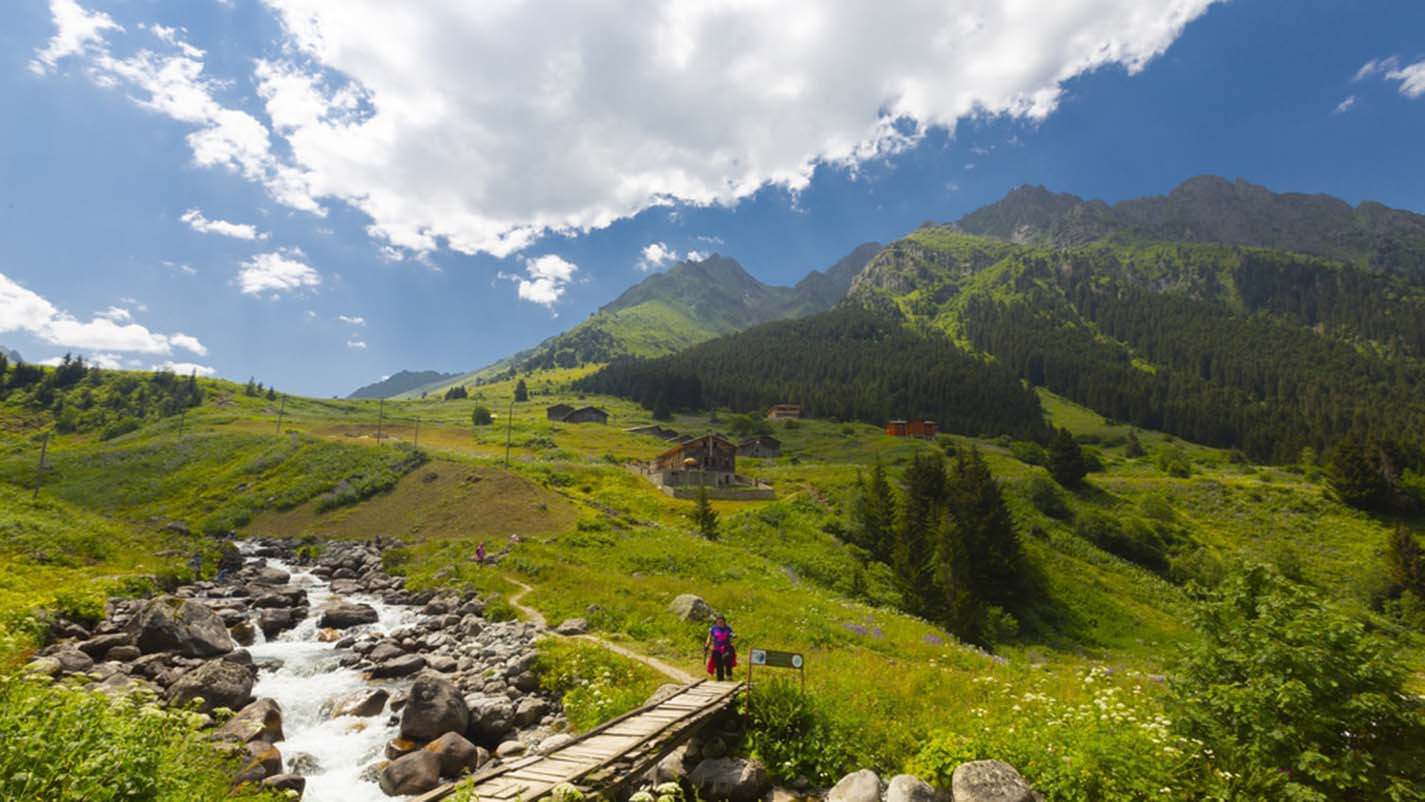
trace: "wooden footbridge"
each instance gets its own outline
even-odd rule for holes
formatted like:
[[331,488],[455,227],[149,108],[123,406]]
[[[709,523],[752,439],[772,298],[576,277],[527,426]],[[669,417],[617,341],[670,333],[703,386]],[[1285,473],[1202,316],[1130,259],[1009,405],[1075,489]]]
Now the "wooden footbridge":
[[[619,717],[547,753],[525,756],[479,773],[472,779],[476,796],[482,802],[536,802],[559,784],[569,783],[585,791],[610,789],[641,775],[719,713],[730,706],[744,686],[740,683],[702,680],[682,687],[675,693]],[[456,791],[456,784],[448,784],[415,798],[410,802],[438,802]]]

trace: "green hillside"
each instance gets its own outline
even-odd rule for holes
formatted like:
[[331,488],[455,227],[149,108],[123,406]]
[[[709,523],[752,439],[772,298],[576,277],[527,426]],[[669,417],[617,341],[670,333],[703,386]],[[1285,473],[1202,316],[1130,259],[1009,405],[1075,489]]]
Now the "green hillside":
[[695,344],[770,321],[801,317],[827,310],[844,298],[853,280],[881,247],[875,243],[862,244],[824,271],[813,271],[792,287],[769,286],[749,274],[736,260],[715,254],[698,261],[683,261],[665,271],[654,273],[574,327],[529,349],[474,372],[425,383],[403,393],[409,397],[438,392],[456,384],[477,384],[522,371],[562,368],[604,363],[621,356],[654,357],[675,353]]

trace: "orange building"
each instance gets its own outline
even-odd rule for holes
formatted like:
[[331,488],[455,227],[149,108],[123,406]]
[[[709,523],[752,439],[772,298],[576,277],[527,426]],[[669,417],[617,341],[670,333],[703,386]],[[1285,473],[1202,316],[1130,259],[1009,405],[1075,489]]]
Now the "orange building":
[[908,437],[933,438],[938,432],[938,426],[934,421],[921,419],[912,419],[910,420],[894,420],[888,421],[885,427],[885,433],[890,436],[901,437]]

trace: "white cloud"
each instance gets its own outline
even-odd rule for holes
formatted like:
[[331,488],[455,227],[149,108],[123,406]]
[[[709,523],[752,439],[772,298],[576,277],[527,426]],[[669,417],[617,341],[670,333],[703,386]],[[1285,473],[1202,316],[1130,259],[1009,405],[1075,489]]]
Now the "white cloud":
[[1411,99],[1418,98],[1425,94],[1425,59],[1413,64],[1393,69],[1386,73],[1386,79],[1400,82],[1399,93]]
[[1357,97],[1354,95],[1349,95],[1336,106],[1333,112],[1335,114],[1340,114],[1348,111],[1357,103]]
[[[451,0],[396,4],[385,0],[263,0],[280,20],[285,38],[279,59],[257,61],[253,75],[226,76],[236,85],[255,79],[268,121],[218,103],[202,61],[180,46],[170,55],[90,56],[97,78],[132,90],[140,103],[196,128],[189,138],[198,165],[223,166],[264,185],[274,200],[319,213],[318,198],[342,199],[370,216],[369,233],[386,245],[421,253],[440,247],[505,256],[527,247],[545,232],[583,232],[658,206],[732,204],[769,185],[800,191],[819,165],[855,166],[914,145],[930,127],[954,128],[964,118],[1000,114],[1040,121],[1056,108],[1067,79],[1115,64],[1135,73],[1167,48],[1214,0],[1065,0],[1054,4],[976,0],[879,4],[778,0],[577,4],[560,11],[560,25],[550,25],[547,5],[535,2],[490,4]],[[270,140],[283,139],[280,158]]]
[[254,225],[234,223],[222,220],[210,220],[197,208],[186,210],[179,219],[188,224],[191,229],[200,233],[216,234],[229,237],[246,240],[264,240],[268,238],[267,233],[260,233]]
[[676,250],[668,247],[665,243],[658,241],[649,244],[642,249],[640,258],[636,265],[639,270],[646,272],[660,269],[678,260],[679,256]]
[[690,250],[685,255],[685,260],[689,262],[700,262],[704,261],[710,256],[710,252],[699,250]]
[[199,376],[208,377],[215,375],[216,370],[208,366],[187,362],[175,362],[171,360],[152,365],[150,369],[154,371],[170,371],[180,376],[187,376],[195,373]]
[[1398,59],[1394,56],[1382,59],[1372,59],[1361,66],[1355,74],[1352,80],[1358,82],[1368,77],[1395,69],[1398,64]]
[[44,49],[36,52],[35,58],[29,64],[29,69],[39,76],[54,70],[59,61],[67,57],[82,54],[90,45],[102,42],[105,30],[124,31],[110,16],[100,12],[90,12],[81,7],[76,0],[50,0],[50,12],[57,30]]
[[318,271],[301,261],[304,257],[300,250],[292,249],[284,251],[259,254],[242,263],[237,278],[239,288],[244,294],[259,295],[266,291],[285,292],[320,286],[321,277]]
[[338,320],[345,323],[355,326],[365,326],[366,324],[364,317],[358,316],[350,316],[342,314],[338,316]]
[[551,309],[563,294],[574,273],[578,270],[577,266],[556,255],[550,254],[525,259],[525,276],[500,273],[499,276],[515,282],[517,289],[517,296],[521,299],[545,306]]
[[25,332],[49,344],[62,347],[104,352],[127,352],[167,355],[176,347],[202,355],[207,349],[195,338],[182,334],[166,335],[153,332],[141,325],[133,322],[129,310],[111,306],[88,321],[82,321],[56,307],[43,297],[25,288],[4,275],[0,273],[0,333]]
[[166,260],[162,262],[163,266],[176,272],[180,272],[187,275],[193,275],[197,273],[196,269],[185,263],[179,263]]
[[724,240],[720,237],[713,235],[699,235],[695,237],[698,241],[710,244],[715,246],[724,244]]
[[356,350],[366,350],[368,346],[366,342],[359,339],[354,338],[347,341],[346,345],[349,349]]

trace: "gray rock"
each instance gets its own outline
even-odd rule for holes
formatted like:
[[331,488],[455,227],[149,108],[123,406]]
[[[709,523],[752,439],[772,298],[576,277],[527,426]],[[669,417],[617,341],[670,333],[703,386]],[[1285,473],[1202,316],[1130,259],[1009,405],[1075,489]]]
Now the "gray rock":
[[700,622],[712,620],[715,614],[711,606],[701,598],[692,594],[682,594],[675,598],[669,608],[681,620],[689,622]]
[[440,773],[442,777],[455,778],[480,768],[480,749],[458,733],[448,732],[424,747],[424,749],[437,755],[440,760]]
[[496,746],[502,742],[514,727],[515,709],[508,697],[484,696],[472,696],[465,699],[470,713],[470,720],[467,733],[473,742],[481,745]]
[[255,584],[270,585],[286,585],[290,580],[290,574],[283,570],[273,567],[265,567],[257,571],[251,581]]
[[687,751],[686,746],[679,746],[657,763],[653,771],[654,782],[658,784],[669,782],[676,782],[680,783],[686,779],[688,775],[686,760]]
[[383,641],[374,646],[367,655],[368,659],[377,663],[383,662],[406,654],[406,650],[397,644],[390,641]]
[[107,660],[119,662],[130,662],[138,659],[142,654],[140,649],[136,646],[126,644],[113,647],[109,650],[105,656]]
[[707,802],[757,802],[770,787],[770,781],[764,766],[759,761],[734,758],[703,759],[689,776],[689,782]]
[[533,751],[537,754],[546,755],[556,751],[572,742],[574,737],[566,733],[556,733],[543,739]]
[[369,717],[379,715],[383,712],[390,695],[385,688],[373,688],[353,692],[336,700],[330,713],[333,718],[342,716]]
[[1035,802],[1035,794],[1029,785],[1014,767],[997,760],[981,760],[962,764],[956,768],[952,776],[952,797],[955,802]]
[[885,794],[885,802],[948,802],[945,797],[927,783],[912,775],[902,774],[892,778],[887,786]]
[[62,672],[68,674],[81,673],[90,670],[94,665],[94,660],[88,655],[76,649],[64,649],[51,653],[50,657],[59,662]]
[[245,744],[245,750],[247,758],[239,776],[240,781],[244,780],[252,782],[257,782],[265,778],[279,775],[283,773],[283,762],[281,753],[276,747],[269,743],[261,741],[255,741]]
[[307,752],[293,752],[288,755],[287,766],[289,772],[304,776],[309,776],[320,772],[321,768],[320,764],[315,756]]
[[162,596],[143,603],[129,623],[127,631],[144,654],[173,651],[188,657],[212,657],[232,651],[235,645],[220,617],[205,605],[197,601],[169,596]]
[[527,697],[519,702],[515,711],[515,724],[520,727],[528,727],[537,723],[549,712],[549,706],[546,701],[537,697]]
[[436,754],[422,750],[418,750],[391,761],[380,774],[379,784],[383,792],[390,796],[406,796],[423,793],[435,789],[440,783],[440,759]]
[[228,740],[242,743],[259,740],[274,743],[284,740],[281,709],[277,702],[269,698],[259,699],[244,707],[231,719],[219,728],[212,736],[215,740]]
[[215,660],[185,673],[170,685],[167,702],[171,706],[185,706],[201,698],[198,709],[206,715],[221,707],[239,711],[252,701],[253,677],[247,668],[227,661]]
[[57,677],[62,673],[63,669],[61,662],[56,658],[49,656],[44,656],[33,659],[26,665],[25,669],[28,673],[51,677]]
[[588,632],[589,626],[587,620],[583,618],[571,618],[565,620],[555,628],[555,632],[560,635],[567,636],[579,635]]
[[132,643],[132,638],[126,633],[110,633],[96,636],[86,641],[79,643],[76,648],[96,661],[105,659],[109,651],[116,646],[128,645]]
[[458,663],[456,659],[448,655],[440,654],[435,654],[427,658],[427,666],[433,670],[443,673],[450,673],[456,671],[458,667]]
[[872,770],[864,769],[847,775],[840,780],[828,793],[826,797],[826,802],[879,802],[881,798],[881,780]]
[[373,678],[392,678],[408,676],[418,672],[427,665],[425,660],[420,654],[405,654],[380,664],[373,668],[370,673]]
[[291,608],[267,608],[260,611],[258,615],[258,626],[269,640],[274,638],[282,632],[295,626],[301,620]]
[[470,711],[455,685],[445,680],[429,676],[421,676],[411,687],[407,703],[403,709],[400,730],[402,738],[419,741],[431,741],[448,732],[465,733],[470,726]]
[[368,604],[337,601],[325,605],[321,610],[320,627],[326,628],[343,629],[358,625],[374,623],[378,620],[378,614],[374,607]]
[[527,747],[523,742],[515,740],[511,740],[503,742],[499,745],[495,752],[496,756],[502,760],[523,756],[527,752]]
[[305,790],[306,778],[296,773],[271,775],[262,780],[261,787],[284,792],[290,791],[294,792],[300,797]]

